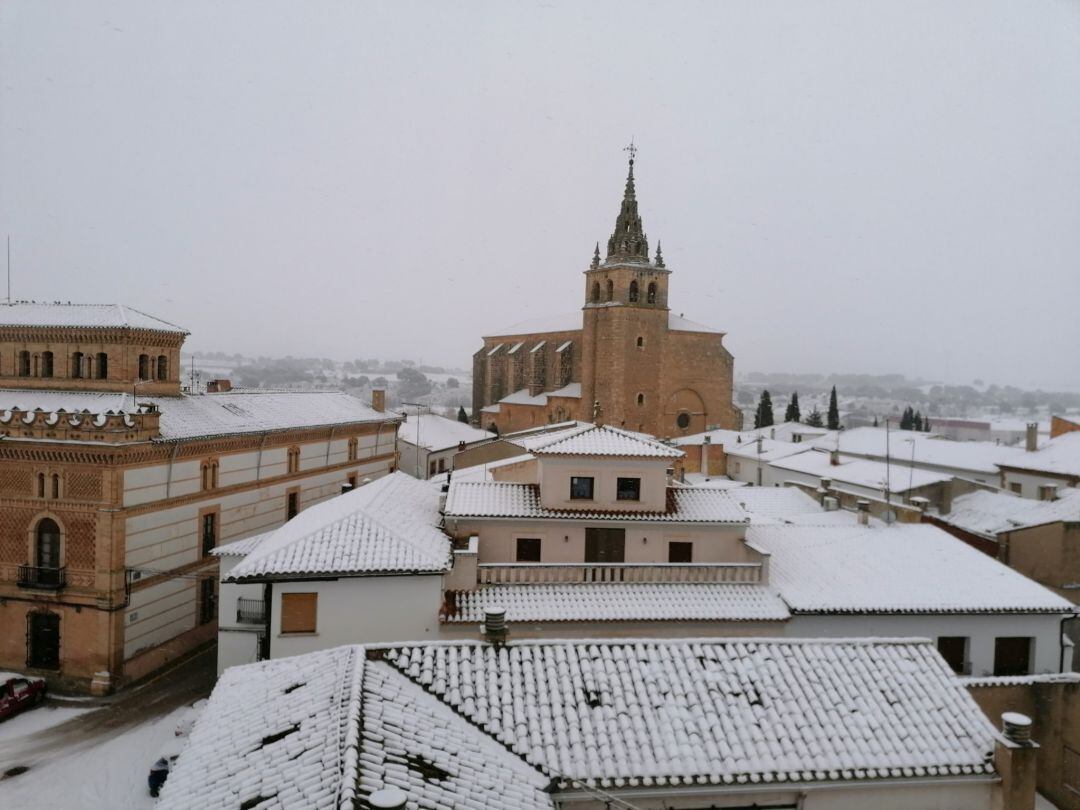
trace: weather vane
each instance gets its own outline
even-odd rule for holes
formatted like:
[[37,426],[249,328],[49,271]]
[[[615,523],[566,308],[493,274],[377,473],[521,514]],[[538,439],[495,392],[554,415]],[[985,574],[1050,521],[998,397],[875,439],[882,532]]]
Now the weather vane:
[[634,139],[632,138],[631,142],[623,151],[629,152],[631,162],[633,162],[636,156],[637,148],[634,143]]

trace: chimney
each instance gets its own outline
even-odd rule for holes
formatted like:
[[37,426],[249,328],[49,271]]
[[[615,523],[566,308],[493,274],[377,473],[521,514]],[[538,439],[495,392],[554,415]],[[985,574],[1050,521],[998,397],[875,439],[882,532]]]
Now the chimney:
[[372,409],[380,413],[385,411],[385,397],[386,393],[384,389],[373,389],[371,395],[371,405]]
[[368,797],[368,805],[377,810],[404,810],[408,798],[406,793],[402,790],[396,787],[385,787],[373,793]]
[[823,502],[824,510],[828,512],[838,511],[839,507],[839,500],[834,496],[825,496]]
[[1038,448],[1038,423],[1027,423],[1026,428],[1026,440],[1025,449],[1030,452],[1035,452]]
[[485,609],[485,618],[483,628],[483,636],[486,641],[495,645],[500,645],[505,643],[508,634],[505,619],[505,608],[499,605],[491,605]]
[[1004,712],[1002,716],[1002,738],[995,744],[994,765],[1001,777],[1002,806],[1011,810],[1034,810],[1036,793],[1036,759],[1039,746],[1031,740],[1032,721],[1028,716],[1014,712]]
[[669,488],[673,485],[675,471],[673,467],[670,467],[666,469],[666,483]]
[[929,499],[923,496],[914,496],[910,498],[910,504],[918,509],[921,513],[925,513],[930,503]]
[[870,504],[869,500],[863,499],[858,499],[856,503],[858,514],[858,522],[860,525],[867,526],[869,525],[870,510]]
[[457,452],[464,452],[466,449],[466,443],[464,440],[460,440],[458,444]]
[[231,391],[232,387],[230,379],[215,379],[207,382],[206,389],[207,393],[223,393]]
[[834,449],[830,451],[830,466],[839,466],[840,462],[840,456],[839,451]]

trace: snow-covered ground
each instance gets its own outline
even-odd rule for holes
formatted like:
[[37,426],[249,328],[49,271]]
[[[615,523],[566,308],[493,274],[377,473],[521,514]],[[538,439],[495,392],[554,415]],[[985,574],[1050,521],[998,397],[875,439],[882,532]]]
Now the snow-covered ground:
[[[187,738],[175,736],[178,725],[187,728],[192,710],[188,707],[180,708],[114,735],[103,734],[88,738],[75,733],[69,745],[61,734],[55,745],[42,752],[33,748],[42,731],[52,726],[54,734],[60,731],[57,724],[87,713],[87,709],[49,708],[43,707],[25,713],[0,725],[0,773],[19,765],[30,765],[28,772],[0,781],[0,808],[7,810],[84,810],[88,808],[152,808],[156,802],[148,794],[147,779],[150,766],[160,754],[179,751]],[[30,752],[25,758],[20,755],[20,748]]]

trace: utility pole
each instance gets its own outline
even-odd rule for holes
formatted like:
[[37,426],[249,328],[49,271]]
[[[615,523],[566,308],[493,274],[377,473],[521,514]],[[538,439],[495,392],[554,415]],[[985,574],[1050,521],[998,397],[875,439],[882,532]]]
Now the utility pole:
[[407,406],[412,406],[416,408],[416,420],[415,463],[415,476],[417,479],[424,480],[424,476],[421,475],[420,462],[420,409],[428,407],[425,403],[407,402],[403,402],[402,405]]

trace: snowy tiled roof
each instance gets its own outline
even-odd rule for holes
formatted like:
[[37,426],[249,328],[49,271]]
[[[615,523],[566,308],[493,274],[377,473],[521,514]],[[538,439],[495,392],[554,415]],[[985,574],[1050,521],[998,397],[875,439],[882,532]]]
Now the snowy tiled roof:
[[[1023,456],[1025,451],[1021,448],[1003,446],[990,442],[954,441],[919,432],[891,430],[888,436],[888,449],[894,463],[910,463],[913,451],[916,464],[962,469],[982,473],[997,474],[997,464],[1004,464]],[[839,438],[840,453],[882,459],[886,456],[886,428],[861,427],[842,432]],[[814,441],[812,446],[827,450],[837,449],[837,441],[834,436]]]
[[0,389],[0,413],[15,408],[28,411],[40,410],[51,413],[59,410],[100,414],[110,412],[135,413],[135,402],[156,404],[160,410],[160,441],[181,440],[223,435],[285,430],[297,428],[400,420],[397,415],[374,411],[357,398],[343,392],[308,392],[228,393],[170,397],[139,396],[134,401],[130,393],[107,393]]
[[723,475],[707,475],[700,473],[685,473],[684,477],[686,486],[728,490],[748,487],[748,483],[743,481],[735,481]]
[[1003,467],[1034,471],[1067,476],[1080,476],[1080,431],[1063,434],[1049,440],[1045,447],[1035,451],[1021,451],[1019,455],[998,463]]
[[508,622],[571,621],[660,621],[683,620],[718,621],[770,621],[787,619],[790,615],[781,598],[767,586],[748,583],[563,583],[559,584],[518,584],[485,586],[472,591],[462,591],[455,594],[455,612],[445,617],[444,621],[456,623],[483,622],[486,608],[497,606],[504,608]]
[[528,387],[515,392],[499,400],[500,404],[535,405],[542,406],[546,405],[547,399],[546,394],[530,395]]
[[672,442],[678,446],[701,445],[706,435],[712,444],[721,444],[727,447],[756,440],[759,435],[764,438],[784,442],[793,442],[796,436],[802,436],[804,441],[834,434],[825,428],[815,428],[799,422],[785,422],[768,427],[742,430],[738,431],[718,429],[676,438]]
[[751,523],[757,523],[762,518],[782,518],[796,515],[821,514],[825,511],[816,500],[798,488],[792,487],[744,487],[730,495],[749,514]]
[[274,534],[273,531],[254,535],[220,546],[214,548],[209,552],[214,556],[234,556],[243,557],[249,554],[265,539]]
[[995,730],[930,642],[907,640],[828,641],[824,640],[734,639],[709,641],[541,642],[496,646],[481,644],[432,644],[390,648],[383,653],[388,662],[514,752],[564,784],[576,779],[601,787],[732,785],[991,774]]
[[805,443],[794,443],[763,438],[760,440],[754,439],[733,445],[725,445],[724,450],[727,455],[739,458],[768,462],[783,459],[810,451],[811,447]]
[[556,439],[574,435],[590,425],[591,423],[576,421],[569,421],[512,433],[504,434],[502,438],[506,441],[530,451],[537,447],[550,442]]
[[581,399],[581,383],[569,383],[567,385],[546,393],[548,397],[560,397]]
[[997,492],[977,491],[956,497],[948,514],[935,516],[941,521],[973,533],[989,536],[1019,528],[1063,521],[1080,521],[1080,489],[1064,487],[1058,490],[1059,498],[1053,501],[1042,501],[1024,498],[1009,492]]
[[[547,333],[580,331],[584,327],[581,309],[572,312],[533,318],[518,322],[489,333],[484,337],[512,336]],[[721,331],[685,318],[670,311],[668,317],[668,330],[722,334]]]
[[933,526],[921,524],[874,527],[750,525],[745,538],[754,547],[771,554],[770,581],[794,613],[1068,613],[1074,606],[1048,589]]
[[256,807],[260,810],[347,810],[366,805],[366,797],[382,787],[399,787],[409,796],[408,808],[465,808],[475,810],[511,807],[529,810],[552,809],[552,800],[543,790],[550,780],[384,662],[367,661],[362,647],[341,647],[298,656],[229,668],[219,680],[155,806],[164,810]]
[[770,466],[779,471],[787,470],[821,478],[828,478],[841,487],[845,484],[883,491],[888,478],[891,493],[899,493],[929,485],[950,480],[952,475],[903,466],[895,461],[890,466],[878,461],[841,456],[837,465],[831,464],[829,452],[811,450],[772,462]]
[[730,491],[686,487],[669,489],[670,511],[664,512],[608,511],[587,508],[579,510],[559,510],[542,507],[538,485],[507,482],[458,481],[452,478],[445,510],[447,518],[465,518],[474,517],[613,520],[643,522],[704,523],[746,523],[747,517]]
[[0,305],[0,327],[21,326],[45,327],[83,328],[100,329],[124,327],[189,335],[185,329],[130,307],[117,304],[71,304],[24,302],[7,303]]
[[572,432],[565,436],[556,437],[547,442],[534,445],[532,451],[538,455],[597,456],[608,456],[650,458],[678,458],[684,455],[683,451],[676,449],[642,433],[634,433],[610,426],[586,425],[579,430]]
[[393,573],[439,573],[448,569],[451,555],[450,539],[439,529],[438,489],[398,471],[303,511],[269,535],[230,572],[229,581],[277,579],[325,575],[373,575]]
[[434,414],[423,414],[419,416],[411,413],[398,429],[399,440],[415,445],[417,441],[417,430],[419,426],[419,443],[421,447],[430,451],[436,451],[457,447],[462,440],[468,444],[496,438],[494,434],[459,421]]

